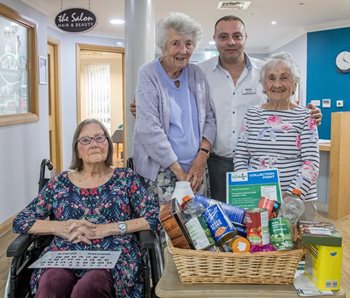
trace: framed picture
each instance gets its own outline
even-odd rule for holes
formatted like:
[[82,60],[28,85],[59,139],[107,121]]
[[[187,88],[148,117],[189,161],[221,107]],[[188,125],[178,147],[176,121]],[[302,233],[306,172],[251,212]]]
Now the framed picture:
[[39,84],[45,85],[46,83],[47,85],[47,58],[42,56],[39,56]]
[[38,120],[38,100],[37,96],[38,82],[38,66],[37,49],[37,26],[33,23],[12,9],[0,3],[0,126],[31,122]]

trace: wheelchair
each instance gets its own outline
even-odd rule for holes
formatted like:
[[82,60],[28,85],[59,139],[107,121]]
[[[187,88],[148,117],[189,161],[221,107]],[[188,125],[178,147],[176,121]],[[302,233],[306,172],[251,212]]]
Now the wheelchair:
[[[38,259],[43,249],[52,241],[52,236],[41,236],[25,234],[21,234],[14,239],[7,249],[7,256],[12,258],[5,290],[4,298],[17,298],[32,297],[30,290],[30,279],[32,270],[28,268],[34,261]],[[143,251],[143,259],[145,287],[145,298],[152,298],[157,297],[155,294],[155,287],[163,272],[163,259],[158,235],[152,231],[141,231],[136,233],[140,247]],[[43,159],[40,166],[39,187],[39,192],[50,179],[45,177],[45,169],[52,170],[53,168],[51,161],[47,159]]]

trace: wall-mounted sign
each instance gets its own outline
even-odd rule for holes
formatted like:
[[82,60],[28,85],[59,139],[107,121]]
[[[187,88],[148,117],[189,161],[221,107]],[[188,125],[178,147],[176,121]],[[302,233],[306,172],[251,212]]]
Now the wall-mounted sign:
[[69,32],[75,32],[79,33],[88,31],[95,27],[96,23],[96,16],[90,11],[85,9],[79,8],[72,8],[60,12],[55,19],[56,26],[60,29]]

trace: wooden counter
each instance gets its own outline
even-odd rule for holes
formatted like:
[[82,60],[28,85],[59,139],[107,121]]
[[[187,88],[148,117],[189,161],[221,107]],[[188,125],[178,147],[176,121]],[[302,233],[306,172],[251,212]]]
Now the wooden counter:
[[[180,280],[172,257],[167,248],[166,247],[164,252],[165,260],[165,266],[163,275],[156,287],[156,295],[162,298],[177,298],[184,297],[188,298],[195,297],[219,297],[224,298],[224,297],[247,298],[276,298],[287,297],[300,298],[297,293],[293,285],[254,285],[232,284],[183,284]],[[315,297],[331,297],[342,298],[346,297],[345,291],[341,289],[336,295],[330,296],[312,296]]]
[[331,140],[332,146],[330,146],[329,184],[328,205],[328,217],[334,219],[339,219],[349,214],[350,214],[350,139],[350,135],[349,131],[350,125],[350,112],[334,112],[331,117]]

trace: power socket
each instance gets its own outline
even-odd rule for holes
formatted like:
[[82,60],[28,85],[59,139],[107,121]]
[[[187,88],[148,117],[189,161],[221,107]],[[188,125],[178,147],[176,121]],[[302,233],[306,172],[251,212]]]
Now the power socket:
[[336,107],[343,107],[343,100],[337,100],[336,103]]

